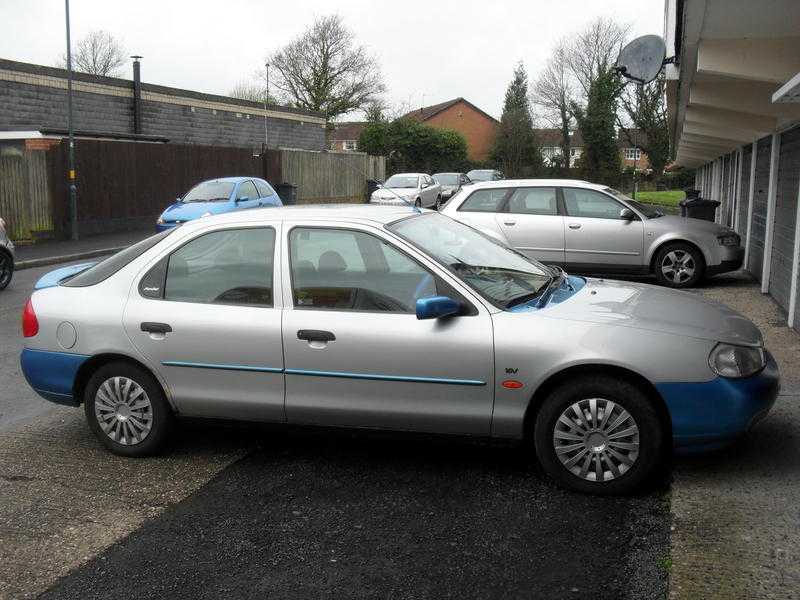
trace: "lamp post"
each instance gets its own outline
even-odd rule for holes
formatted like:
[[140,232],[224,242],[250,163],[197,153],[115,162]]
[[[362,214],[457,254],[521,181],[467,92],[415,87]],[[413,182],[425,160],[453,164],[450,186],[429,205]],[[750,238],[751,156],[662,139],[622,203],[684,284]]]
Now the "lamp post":
[[72,67],[71,54],[70,24],[69,9],[69,0],[65,0],[66,32],[66,38],[67,48],[66,53],[68,78],[67,79],[68,143],[68,173],[69,195],[70,219],[70,237],[74,240],[78,240],[76,172],[75,167],[74,144],[73,115]]
[[270,64],[265,62],[266,74],[266,92],[264,98],[264,146],[266,151],[268,144],[268,135],[267,112],[267,104],[269,97],[269,68]]

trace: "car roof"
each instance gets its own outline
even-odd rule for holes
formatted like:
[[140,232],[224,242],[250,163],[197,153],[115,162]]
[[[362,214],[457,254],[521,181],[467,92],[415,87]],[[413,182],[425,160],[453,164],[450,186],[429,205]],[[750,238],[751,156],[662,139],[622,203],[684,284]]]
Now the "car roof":
[[[209,224],[240,223],[256,223],[281,221],[297,219],[302,220],[310,220],[348,221],[383,225],[405,217],[411,216],[419,212],[413,206],[369,204],[311,204],[307,205],[257,208],[214,215],[188,221],[180,227],[195,228],[204,227]],[[430,213],[436,211],[424,210],[420,212]]]
[[433,176],[440,175],[460,175],[464,173],[460,172],[437,172],[439,173],[434,173]]
[[224,182],[237,183],[246,180],[252,180],[254,179],[261,180],[261,178],[253,176],[229,176],[225,177],[221,177],[209,179],[205,180],[199,183],[214,182]]
[[391,176],[391,177],[398,176],[414,176],[418,177],[426,174],[422,173],[396,173]]
[[603,184],[595,184],[583,180],[565,179],[505,179],[496,181],[476,182],[468,188],[472,190],[485,188],[508,187],[578,187],[597,190],[603,190],[609,187]]

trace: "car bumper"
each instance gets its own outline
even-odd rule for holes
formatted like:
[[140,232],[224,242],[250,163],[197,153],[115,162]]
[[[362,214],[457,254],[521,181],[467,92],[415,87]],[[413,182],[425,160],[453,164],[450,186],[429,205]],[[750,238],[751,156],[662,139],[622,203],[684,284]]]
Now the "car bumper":
[[767,353],[767,363],[764,369],[756,375],[738,379],[718,377],[712,381],[696,383],[667,383],[655,384],[666,404],[672,420],[673,446],[680,451],[702,451],[724,446],[746,432],[769,413],[780,391],[780,378],[778,366],[771,354]]
[[721,262],[715,265],[709,265],[706,270],[707,275],[712,275],[734,271],[740,269],[743,263],[744,255],[745,251],[743,247],[737,246],[722,247],[721,256]]
[[20,358],[21,369],[28,383],[41,397],[52,402],[76,407],[80,401],[74,398],[73,391],[75,379],[81,366],[89,357],[85,355],[63,352],[44,351],[24,348]]

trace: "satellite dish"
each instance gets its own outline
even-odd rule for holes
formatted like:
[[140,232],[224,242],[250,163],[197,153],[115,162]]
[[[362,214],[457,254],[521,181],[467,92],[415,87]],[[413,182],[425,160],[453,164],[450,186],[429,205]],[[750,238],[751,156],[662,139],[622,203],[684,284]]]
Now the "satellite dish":
[[621,51],[616,62],[616,70],[627,78],[641,84],[646,84],[655,79],[661,71],[666,55],[666,48],[664,40],[658,35],[646,35],[630,41]]

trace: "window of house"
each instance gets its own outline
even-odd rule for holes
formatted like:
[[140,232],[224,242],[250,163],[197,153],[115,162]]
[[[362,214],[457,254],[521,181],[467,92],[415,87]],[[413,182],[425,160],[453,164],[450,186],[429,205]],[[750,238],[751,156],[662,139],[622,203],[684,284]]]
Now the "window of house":
[[[167,260],[163,299],[172,301],[237,305],[272,306],[273,302],[272,292],[275,233],[274,228],[250,228],[246,229],[224,230],[204,234],[192,240],[171,254]],[[140,286],[145,296],[160,297],[158,293],[147,293],[147,289]],[[159,264],[150,271],[157,275],[159,269],[163,270],[163,265]],[[142,281],[148,280],[149,272]]]
[[637,148],[624,148],[624,155],[626,160],[641,160],[641,149]]
[[354,140],[346,140],[343,144],[344,149],[350,151],[356,151],[357,149],[357,142]]

